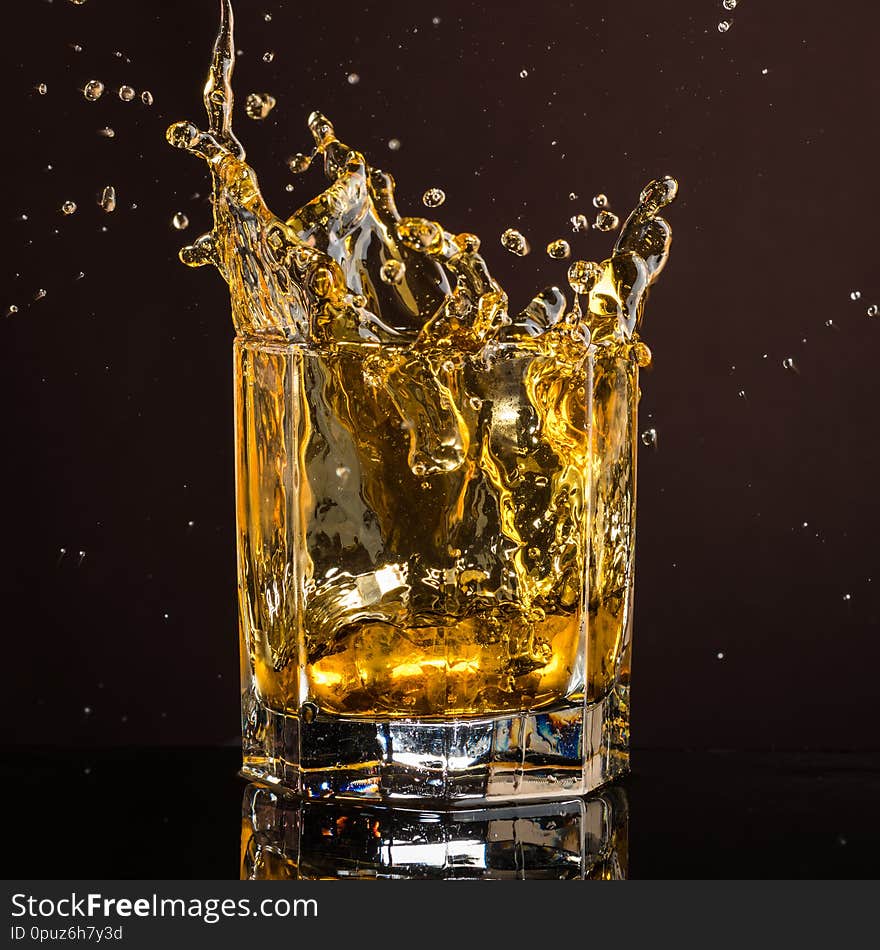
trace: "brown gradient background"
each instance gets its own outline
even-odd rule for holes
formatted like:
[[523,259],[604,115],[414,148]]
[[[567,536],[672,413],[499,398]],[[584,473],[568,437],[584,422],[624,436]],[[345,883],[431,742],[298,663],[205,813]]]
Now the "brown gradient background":
[[[880,300],[878,265],[878,7],[868,3],[740,2],[729,33],[720,34],[721,0],[509,3],[302,3],[238,0],[239,91],[270,90],[279,102],[269,121],[236,123],[275,210],[305,202],[312,184],[286,195],[284,158],[309,144],[304,118],[313,107],[329,113],[342,137],[396,174],[400,209],[418,214],[423,189],[437,184],[448,193],[441,217],[450,229],[477,231],[493,271],[519,303],[564,272],[540,250],[600,191],[625,215],[648,179],[667,172],[680,178],[680,198],[668,213],[675,234],[672,258],[648,306],[645,332],[656,366],[644,375],[643,426],[658,429],[658,450],[641,449],[633,742],[642,747],[876,748],[880,657],[877,542],[879,323],[865,309]],[[176,260],[177,248],[210,226],[206,168],[164,144],[164,127],[174,119],[203,120],[200,93],[217,19],[215,0],[68,3],[33,0],[8,10],[2,82],[6,129],[2,202],[2,428],[4,706],[0,742],[60,744],[218,744],[238,734],[230,325],[226,291],[216,273],[187,271]],[[496,237],[511,224],[525,230],[536,250],[522,261],[503,253]],[[576,256],[601,258],[613,236],[572,236]],[[153,91],[155,106],[121,102],[113,92],[122,82]],[[94,201],[108,182],[118,188],[119,210],[104,216]],[[77,90],[92,77],[108,84],[103,100],[88,104]],[[169,227],[178,209],[193,222],[183,234]],[[66,198],[80,205],[71,219],[57,211]]]

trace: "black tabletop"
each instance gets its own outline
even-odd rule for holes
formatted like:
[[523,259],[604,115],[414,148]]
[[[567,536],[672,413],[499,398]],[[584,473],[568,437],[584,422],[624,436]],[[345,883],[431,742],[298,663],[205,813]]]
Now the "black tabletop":
[[[839,751],[819,752],[690,751],[635,750],[633,774],[622,784],[628,804],[628,877],[633,878],[868,878],[877,876],[875,857],[880,847],[880,755]],[[5,877],[17,879],[238,879],[245,781],[238,776],[239,752],[234,748],[194,749],[128,749],[104,750],[8,750],[2,768],[7,806]]]

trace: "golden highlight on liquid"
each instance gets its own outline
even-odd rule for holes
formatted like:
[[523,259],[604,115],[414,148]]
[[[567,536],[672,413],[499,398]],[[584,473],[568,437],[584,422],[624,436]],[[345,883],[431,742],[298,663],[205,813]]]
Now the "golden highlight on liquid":
[[[451,234],[438,222],[396,211],[393,179],[339,140],[329,119],[315,112],[307,120],[316,147],[294,161],[299,172],[320,159],[330,185],[284,220],[270,212],[232,126],[233,21],[230,0],[221,0],[222,19],[205,93],[208,131],[184,121],[169,128],[168,140],[208,161],[213,180],[214,228],[180,252],[186,265],[215,265],[229,284],[235,330],[239,563],[243,655],[261,700],[275,710],[297,712],[304,703],[344,716],[476,716],[517,709],[540,709],[579,695],[596,700],[626,671],[634,521],[635,443],[638,367],[651,361],[639,335],[646,293],[667,260],[672,231],[658,212],[675,197],[677,185],[671,177],[650,182],[621,230],[611,257],[600,263],[575,260],[568,269],[570,298],[556,286],[543,289],[522,312],[510,312],[507,295],[489,272],[476,234]],[[442,193],[435,188],[424,204],[437,207]],[[565,258],[564,241],[550,255]]]

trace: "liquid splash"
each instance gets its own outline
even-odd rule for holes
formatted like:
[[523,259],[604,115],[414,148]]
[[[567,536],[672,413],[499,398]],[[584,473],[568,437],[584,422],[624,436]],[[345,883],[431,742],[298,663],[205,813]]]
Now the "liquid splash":
[[[213,228],[179,252],[185,265],[217,267],[230,288],[239,388],[240,562],[244,637],[259,698],[273,708],[295,712],[305,702],[342,715],[479,715],[498,710],[544,708],[573,695],[601,698],[627,666],[638,370],[652,359],[639,334],[648,293],[668,259],[672,230],[659,212],[677,196],[676,180],[662,177],[646,185],[606,261],[575,260],[567,269],[568,291],[549,285],[518,312],[490,271],[476,234],[448,232],[438,221],[397,211],[394,179],[338,138],[332,122],[318,111],[307,118],[315,148],[288,161],[297,175],[322,160],[328,187],[283,219],[268,207],[232,123],[235,55],[232,2],[221,0],[221,24],[204,93],[208,128],[181,121],[167,129],[168,142],[207,161],[213,181]],[[320,455],[286,440],[318,438],[325,429],[349,453],[319,470]],[[584,658],[584,584],[590,559],[589,644]],[[501,243],[517,255],[528,251],[526,238],[511,229]],[[295,492],[285,472],[296,451],[305,475]],[[570,256],[568,243],[558,238],[546,250],[557,262]],[[342,536],[354,532],[342,548],[322,549],[317,539]],[[300,518],[309,520],[309,548],[296,535]],[[424,205],[439,207],[442,191],[430,188]],[[419,497],[419,518],[406,514],[412,497]],[[293,414],[304,434],[290,434]]]

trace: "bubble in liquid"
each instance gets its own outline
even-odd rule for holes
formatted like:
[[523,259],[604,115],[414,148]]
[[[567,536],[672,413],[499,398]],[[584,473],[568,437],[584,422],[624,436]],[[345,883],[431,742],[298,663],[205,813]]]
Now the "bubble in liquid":
[[578,214],[571,217],[570,220],[573,232],[578,233],[589,229],[590,226],[588,218],[583,214]]
[[868,317],[876,317],[880,311],[876,303],[869,305],[866,312]]
[[587,294],[598,281],[602,274],[602,268],[597,263],[582,260],[578,260],[571,265],[567,273],[569,284],[577,294]]
[[154,98],[151,92],[146,90],[141,93],[141,99],[143,103],[148,106],[152,106],[154,102]]
[[392,259],[385,262],[382,266],[380,272],[381,279],[386,283],[394,285],[399,284],[404,278],[406,269],[404,262],[394,259]]
[[850,291],[850,299],[853,301],[858,301],[861,297],[861,292],[857,290]]
[[607,210],[602,210],[598,214],[594,223],[594,227],[598,230],[605,232],[613,230],[619,227],[619,219],[617,215]]
[[37,84],[36,91],[41,95],[46,95],[48,92],[48,86],[45,82]]
[[136,95],[134,88],[128,85],[124,85],[119,88],[118,93],[120,100],[127,102],[133,101]]
[[480,239],[477,235],[469,232],[464,232],[455,236],[453,240],[456,246],[462,251],[474,254],[478,252],[481,244]]
[[608,202],[607,195],[600,193],[593,197],[592,202],[595,208],[599,208],[599,209],[607,207]]
[[563,239],[557,239],[548,244],[546,250],[549,257],[556,260],[563,260],[570,257],[571,252],[569,243]]
[[262,59],[266,63],[272,63],[275,57],[275,53],[272,51],[266,51],[263,55]]
[[523,234],[517,230],[509,227],[501,236],[501,243],[504,248],[511,253],[517,256],[525,256],[531,251],[527,240]]
[[336,476],[342,480],[347,479],[351,472],[350,468],[344,466],[340,466],[336,468]]
[[519,74],[520,78],[524,79],[528,77],[528,72],[526,69],[522,69]]
[[83,94],[86,100],[91,101],[97,101],[103,95],[105,88],[103,83],[98,80],[92,80],[87,82],[83,89]]
[[655,428],[649,428],[641,433],[641,442],[647,447],[657,448],[657,433]]
[[723,0],[722,5],[726,10],[730,11],[736,8],[737,4],[737,0]]
[[287,165],[291,172],[295,174],[301,174],[306,172],[310,167],[312,161],[311,157],[303,153],[297,153],[288,160]]
[[731,24],[728,20],[723,20],[718,23],[718,31],[722,33],[726,33],[730,28]]
[[61,209],[62,213],[67,216],[75,214],[77,210],[77,204],[69,199],[62,204]]
[[186,229],[189,225],[189,220],[186,214],[182,212],[176,212],[172,219],[172,224],[175,229],[180,230]]
[[401,141],[395,138],[393,138],[388,141],[387,145],[390,150],[395,151],[399,150],[401,146]]
[[442,189],[434,187],[425,191],[422,199],[425,206],[431,208],[436,208],[441,206],[446,200],[446,195]]
[[471,396],[468,401],[470,406],[474,411],[478,411],[482,408],[483,402],[481,398],[477,396]]
[[347,75],[347,80],[349,84],[354,85],[358,84],[360,80],[359,74],[353,72]]
[[100,205],[103,210],[108,213],[115,211],[117,203],[117,199],[115,187],[111,185],[107,185],[103,190],[100,200]]
[[274,97],[267,93],[252,93],[247,96],[245,104],[245,110],[248,117],[256,121],[265,120],[276,106],[276,101]]

